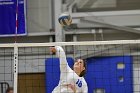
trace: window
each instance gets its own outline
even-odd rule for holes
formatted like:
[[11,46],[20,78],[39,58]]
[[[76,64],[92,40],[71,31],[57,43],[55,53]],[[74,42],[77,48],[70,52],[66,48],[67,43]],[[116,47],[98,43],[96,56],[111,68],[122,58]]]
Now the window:
[[119,82],[123,82],[124,81],[124,77],[122,76],[119,77]]
[[125,64],[123,62],[119,62],[117,65],[117,69],[124,69],[125,68]]
[[97,89],[96,89],[92,92],[95,93],[105,93],[105,89],[99,88]]

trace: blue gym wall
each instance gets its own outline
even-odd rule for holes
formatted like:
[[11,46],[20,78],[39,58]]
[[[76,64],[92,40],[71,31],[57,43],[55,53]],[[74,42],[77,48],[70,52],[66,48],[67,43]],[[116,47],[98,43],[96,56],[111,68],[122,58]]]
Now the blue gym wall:
[[[133,86],[132,79],[133,81],[132,74],[132,57],[128,56],[122,56],[118,57],[120,56],[116,57],[109,57],[95,58],[91,58],[87,59],[88,64],[87,65],[88,69],[87,67],[87,72],[86,77],[85,77],[89,88],[89,92],[87,93],[94,93],[93,91],[97,89],[101,89],[105,90],[105,93],[133,93]],[[125,68],[123,69],[119,69],[117,68],[117,64],[119,63],[122,62],[125,66]],[[119,77],[123,77],[125,79],[121,82],[120,82]]]
[[[88,58],[87,61],[87,72],[85,76],[85,78],[87,82],[89,90],[88,93],[94,93],[93,91],[97,89],[102,89],[106,92],[104,93],[133,93],[133,84],[132,79],[133,81],[132,74],[132,57],[128,56],[122,56],[124,57],[119,56],[115,57],[116,56],[112,57],[108,57],[92,58]],[[59,59],[57,58],[49,58],[45,60],[46,66],[46,93],[51,93],[55,86],[57,86],[60,78],[60,72],[59,63]],[[126,66],[125,67],[124,69],[117,69],[117,64],[121,62],[124,62],[122,63]],[[70,67],[72,67],[74,62],[72,58],[67,58],[68,63]],[[125,79],[121,82],[120,82],[119,77],[123,77]]]

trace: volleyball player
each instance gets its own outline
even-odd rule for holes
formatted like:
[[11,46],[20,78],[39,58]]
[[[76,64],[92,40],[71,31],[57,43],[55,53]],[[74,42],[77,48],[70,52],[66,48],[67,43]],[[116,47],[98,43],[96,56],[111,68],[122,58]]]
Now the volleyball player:
[[85,62],[81,59],[77,59],[74,64],[73,66],[73,70],[69,67],[67,62],[65,53],[62,47],[58,46],[54,46],[56,47],[51,47],[50,49],[52,53],[57,53],[55,54],[59,57],[60,63],[60,71],[61,75],[60,76],[60,80],[58,86],[56,86],[52,92],[53,93],[88,93],[88,89],[87,84],[84,78],[83,77],[85,73],[86,67],[86,66]]

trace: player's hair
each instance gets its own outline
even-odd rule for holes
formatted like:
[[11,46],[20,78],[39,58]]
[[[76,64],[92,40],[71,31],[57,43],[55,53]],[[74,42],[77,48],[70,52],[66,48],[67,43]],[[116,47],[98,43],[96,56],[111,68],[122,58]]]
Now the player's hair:
[[7,88],[6,93],[10,92],[12,90],[13,92],[13,88],[12,87],[8,87],[10,88]]
[[82,77],[86,74],[86,61],[85,59],[82,59],[84,64],[83,65],[85,68],[85,70],[82,71],[79,76]]

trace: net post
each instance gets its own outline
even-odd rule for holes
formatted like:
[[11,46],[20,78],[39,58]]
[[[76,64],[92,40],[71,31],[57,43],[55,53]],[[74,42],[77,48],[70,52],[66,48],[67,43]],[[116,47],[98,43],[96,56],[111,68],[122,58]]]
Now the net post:
[[18,77],[18,47],[15,43],[14,50],[14,93],[17,93],[17,85],[18,81],[17,83]]

